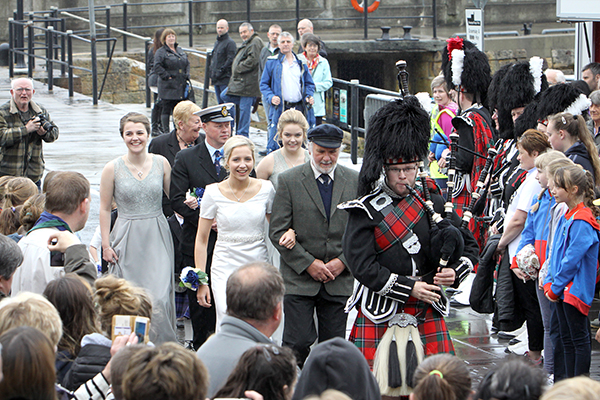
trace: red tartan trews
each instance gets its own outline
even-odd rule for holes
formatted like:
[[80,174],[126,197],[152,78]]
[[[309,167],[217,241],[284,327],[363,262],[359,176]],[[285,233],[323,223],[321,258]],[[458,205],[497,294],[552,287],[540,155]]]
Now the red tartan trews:
[[[427,304],[412,297],[410,297],[404,308],[404,312],[414,315],[421,320],[423,310],[426,308],[425,317],[425,321],[419,323],[418,327],[426,356],[442,353],[446,353],[455,354],[454,347],[444,319],[439,313]],[[358,309],[358,315],[350,334],[349,340],[354,343],[365,357],[372,371],[373,368],[373,362],[378,345],[388,326],[387,322],[385,323],[377,324],[366,318],[360,309]]]

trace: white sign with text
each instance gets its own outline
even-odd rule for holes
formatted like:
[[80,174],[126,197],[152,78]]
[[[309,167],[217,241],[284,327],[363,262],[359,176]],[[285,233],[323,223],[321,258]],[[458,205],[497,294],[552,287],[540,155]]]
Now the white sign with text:
[[466,39],[471,42],[475,44],[479,50],[484,51],[484,14],[482,9],[466,9]]

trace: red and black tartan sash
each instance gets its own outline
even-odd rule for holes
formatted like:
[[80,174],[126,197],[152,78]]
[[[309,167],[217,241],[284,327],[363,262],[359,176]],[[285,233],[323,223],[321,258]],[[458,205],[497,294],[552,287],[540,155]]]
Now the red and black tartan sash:
[[396,207],[384,217],[374,230],[376,242],[380,249],[378,253],[384,252],[406,236],[419,221],[425,213],[423,206],[416,200],[412,196],[408,196],[400,201]]

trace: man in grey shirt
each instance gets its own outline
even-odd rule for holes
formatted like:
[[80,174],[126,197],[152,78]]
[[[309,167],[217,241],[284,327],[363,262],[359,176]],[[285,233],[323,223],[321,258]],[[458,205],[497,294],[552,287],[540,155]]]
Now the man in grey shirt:
[[224,384],[243,353],[254,346],[263,343],[273,344],[270,338],[281,322],[282,316],[282,302],[285,289],[282,277],[276,268],[266,263],[254,262],[241,267],[234,272],[228,279],[226,288],[227,306],[227,316],[223,318],[222,322],[217,332],[202,345],[196,353],[208,369],[210,382],[207,397],[212,398]]

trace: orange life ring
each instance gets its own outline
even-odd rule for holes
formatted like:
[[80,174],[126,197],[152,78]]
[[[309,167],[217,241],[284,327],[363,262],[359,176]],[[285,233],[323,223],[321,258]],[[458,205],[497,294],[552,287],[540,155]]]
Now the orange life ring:
[[[360,5],[358,4],[357,0],[351,0],[352,5],[354,9],[361,13],[365,12],[364,11],[364,8]],[[374,11],[379,7],[380,1],[381,0],[375,0],[374,3],[367,8],[367,12],[370,13]],[[367,0],[362,0],[365,1]]]

